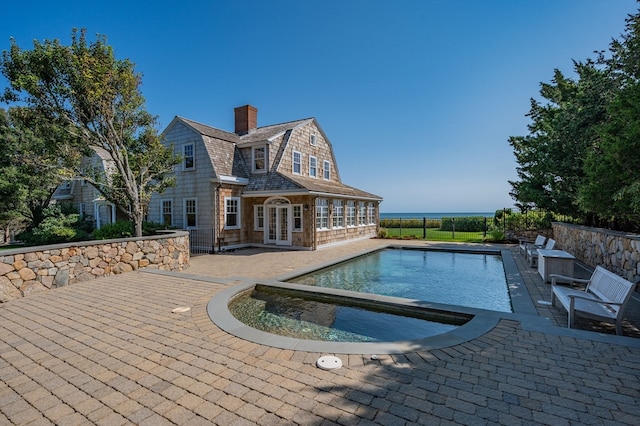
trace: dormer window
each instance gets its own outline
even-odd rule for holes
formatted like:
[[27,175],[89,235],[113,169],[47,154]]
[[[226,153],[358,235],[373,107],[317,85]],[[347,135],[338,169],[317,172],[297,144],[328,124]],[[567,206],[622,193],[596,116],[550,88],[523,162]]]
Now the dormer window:
[[316,136],[315,134],[311,134],[310,137],[310,145],[315,146],[316,146]]
[[183,170],[191,170],[195,169],[195,164],[194,143],[183,145]]
[[254,147],[252,151],[252,158],[253,158],[252,162],[253,166],[252,171],[256,173],[266,172],[268,160],[267,155],[268,151],[266,146],[259,147]]
[[329,161],[325,160],[324,159],[323,166],[323,176],[324,180],[330,180],[331,176],[331,164]]

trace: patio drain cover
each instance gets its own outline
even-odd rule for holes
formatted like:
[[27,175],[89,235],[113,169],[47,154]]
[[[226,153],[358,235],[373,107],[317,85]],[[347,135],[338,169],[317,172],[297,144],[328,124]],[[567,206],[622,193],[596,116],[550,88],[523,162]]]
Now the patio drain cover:
[[324,370],[331,370],[340,368],[342,365],[342,360],[334,356],[321,356],[317,361],[316,366]]

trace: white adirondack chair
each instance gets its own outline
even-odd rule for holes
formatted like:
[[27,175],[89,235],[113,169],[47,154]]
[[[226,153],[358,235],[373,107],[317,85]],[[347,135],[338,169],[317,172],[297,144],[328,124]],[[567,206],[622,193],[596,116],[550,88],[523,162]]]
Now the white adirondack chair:
[[[532,267],[537,265],[538,255],[538,249],[542,248],[534,247],[527,247],[527,256],[530,266]],[[549,238],[543,248],[546,250],[550,250],[554,249],[555,243],[554,239]]]

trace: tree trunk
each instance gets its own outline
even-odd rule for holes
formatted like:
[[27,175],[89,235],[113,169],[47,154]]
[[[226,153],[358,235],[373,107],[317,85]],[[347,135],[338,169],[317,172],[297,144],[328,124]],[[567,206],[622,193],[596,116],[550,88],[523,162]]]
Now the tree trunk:
[[131,215],[131,219],[133,223],[134,229],[134,236],[137,237],[142,237],[143,233],[142,229],[143,225],[143,220],[144,216],[141,210],[142,209],[134,211],[133,211]]

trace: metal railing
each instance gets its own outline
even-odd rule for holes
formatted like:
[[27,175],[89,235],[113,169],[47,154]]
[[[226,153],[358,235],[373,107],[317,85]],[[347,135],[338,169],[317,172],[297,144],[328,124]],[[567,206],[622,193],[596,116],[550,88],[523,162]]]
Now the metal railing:
[[491,219],[489,218],[475,218],[471,224],[467,218],[461,217],[459,218],[438,219],[428,218],[385,218],[381,220],[380,226],[385,229],[389,237],[398,238],[414,238],[439,241],[472,241],[479,242],[486,238]]
[[199,254],[210,254],[214,252],[215,248],[215,232],[214,228],[199,228],[195,229],[188,229],[190,241],[190,255]]

